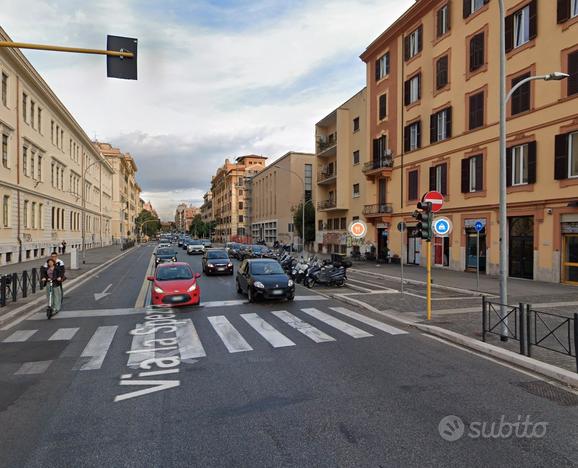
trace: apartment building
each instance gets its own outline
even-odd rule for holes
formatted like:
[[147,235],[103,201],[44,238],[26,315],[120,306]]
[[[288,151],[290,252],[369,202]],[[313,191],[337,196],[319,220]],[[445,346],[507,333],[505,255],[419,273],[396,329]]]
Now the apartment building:
[[208,190],[203,196],[203,203],[200,209],[202,221],[206,224],[209,224],[213,222],[212,196],[212,192]]
[[[2,206],[2,217],[0,223],[0,265],[45,257],[65,240],[68,247],[81,247],[84,238],[87,248],[111,243],[111,220],[110,215],[113,169],[94,148],[89,138],[74,118],[22,53],[18,49],[2,48],[0,52],[1,93],[0,98],[0,130],[2,141],[2,154],[0,166],[0,202]],[[0,40],[11,41],[5,31],[0,28]]]
[[273,162],[250,179],[250,194],[247,199],[251,204],[250,211],[251,233],[253,240],[264,240],[268,245],[272,245],[277,241],[283,244],[303,245],[301,240],[294,228],[293,212],[305,199],[305,203],[313,203],[313,178],[315,162],[315,155],[311,153],[289,152]]
[[182,203],[177,206],[175,213],[175,222],[177,230],[183,232],[187,232],[190,230],[194,217],[201,214],[200,208],[187,205],[186,203]]
[[246,242],[250,240],[250,226],[247,216],[245,179],[250,177],[259,172],[265,167],[266,157],[254,155],[247,155],[236,158],[235,163],[226,158],[224,165],[220,167],[212,178],[211,185],[213,216],[216,224],[214,237],[214,241],[219,242],[239,241]]
[[[481,271],[493,274],[499,273],[498,183],[499,179],[499,6],[496,0],[420,0],[372,43],[360,57],[366,64],[371,138],[375,140],[383,132],[393,153],[392,179],[386,191],[394,209],[388,219],[391,227],[404,220],[410,227],[402,244],[401,234],[395,229],[389,229],[389,249],[409,263],[423,263],[421,241],[415,237],[411,214],[423,194],[431,189],[444,193],[445,203],[441,213],[453,221],[453,233],[447,238],[436,238],[433,247],[435,265],[458,270],[474,269],[479,255]],[[578,2],[574,0],[545,1],[529,0],[506,0],[507,89],[527,77],[559,71],[570,73],[570,78],[563,81],[531,81],[514,93],[507,109],[507,159],[509,276],[557,282],[578,283],[578,43]],[[478,252],[474,224],[478,219],[485,223]],[[382,100],[387,102],[385,114],[380,112]]]
[[[379,180],[387,175],[366,165],[370,162],[367,116],[367,88],[364,88],[343,104],[319,121],[315,126],[316,149],[316,180],[315,199],[317,203],[316,236],[316,251],[326,253],[350,253],[354,251],[368,251],[377,249],[377,231],[385,227],[379,214],[379,210],[385,210],[385,199],[382,207],[376,206],[376,191],[380,184]],[[363,241],[354,240],[348,233],[348,227],[351,222],[359,219],[369,219],[376,226]]]
[[93,142],[94,146],[98,151],[102,157],[106,159],[114,171],[112,179],[112,202],[110,211],[112,236],[113,242],[118,243],[128,239],[134,239],[138,233],[140,226],[137,226],[136,219],[140,212],[140,206],[139,202],[141,193],[141,189],[136,180],[137,166],[132,156],[128,153],[124,153],[118,148],[113,147],[110,143]]

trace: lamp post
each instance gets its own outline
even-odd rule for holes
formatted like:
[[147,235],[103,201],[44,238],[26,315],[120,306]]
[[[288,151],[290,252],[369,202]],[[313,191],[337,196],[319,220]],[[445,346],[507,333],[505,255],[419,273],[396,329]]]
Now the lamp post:
[[278,169],[287,171],[294,175],[299,179],[302,184],[303,188],[303,192],[302,213],[302,231],[301,235],[302,239],[302,251],[304,254],[305,234],[305,206],[307,202],[305,199],[305,183],[302,177],[294,171],[290,169],[284,168],[278,165],[273,166]]
[[506,141],[506,109],[507,103],[515,91],[528,82],[536,80],[555,81],[562,80],[570,76],[564,73],[556,72],[545,75],[531,76],[518,82],[506,96],[506,63],[505,40],[505,9],[504,0],[499,0],[500,18],[500,27],[499,50],[500,64],[499,70],[500,76],[500,88],[499,143],[500,158],[499,163],[499,232],[500,258],[499,262],[500,274],[500,319],[502,323],[501,332],[501,341],[507,341],[507,326],[506,307],[508,300],[507,286],[508,272],[507,219]]
[[143,233],[143,226],[148,223],[151,222],[158,222],[158,219],[149,219],[144,221],[138,225],[138,232],[140,233],[140,237],[142,241]]

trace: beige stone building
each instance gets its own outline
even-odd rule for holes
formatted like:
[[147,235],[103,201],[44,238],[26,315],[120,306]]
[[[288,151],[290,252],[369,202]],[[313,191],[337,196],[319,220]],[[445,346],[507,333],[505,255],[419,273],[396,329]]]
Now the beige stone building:
[[140,199],[141,189],[136,180],[137,167],[135,161],[129,153],[122,153],[120,149],[114,147],[108,143],[95,142],[94,146],[109,163],[112,167],[114,171],[112,179],[112,194],[113,194],[111,211],[112,225],[112,236],[113,242],[121,242],[126,239],[134,239],[140,227],[136,225],[136,219],[139,213],[140,206],[139,201]]
[[203,203],[200,209],[201,213],[202,221],[206,224],[210,224],[214,220],[213,216],[212,199],[212,193],[213,192],[209,191],[204,194],[203,199]]
[[212,178],[211,183],[213,216],[216,223],[213,239],[217,242],[226,242],[233,241],[246,242],[250,241],[250,224],[247,217],[245,179],[259,172],[265,167],[266,157],[254,155],[247,155],[236,158],[235,163],[226,158],[224,165],[220,167]]
[[[2,209],[0,223],[0,265],[35,259],[46,256],[64,240],[69,247],[81,247],[84,239],[87,248],[111,244],[111,216],[113,168],[95,149],[89,138],[71,114],[21,52],[17,49],[1,48],[0,55],[1,93],[0,98],[0,132],[2,140],[0,170],[0,201]],[[0,39],[10,41],[8,35],[0,28]]]
[[250,190],[250,214],[251,234],[254,241],[263,240],[270,246],[276,241],[285,244],[293,244],[297,246],[301,244],[301,240],[294,229],[293,212],[305,199],[306,203],[313,203],[313,179],[315,163],[315,155],[310,153],[289,152],[273,162],[249,180],[247,190]]
[[177,206],[175,213],[175,222],[177,229],[182,232],[188,232],[192,224],[194,217],[202,213],[201,212],[200,208],[187,205],[186,203],[182,203]]
[[[432,247],[435,266],[460,270],[474,269],[479,255],[481,270],[496,275],[499,270],[498,184],[499,178],[499,34],[499,6],[497,1],[475,0],[422,0],[417,2],[388,29],[370,44],[362,56],[367,65],[369,138],[374,140],[384,135],[393,151],[394,163],[386,197],[393,205],[393,214],[385,218],[392,227],[403,219],[411,227],[404,243],[396,229],[389,229],[388,248],[409,263],[424,263],[424,245],[415,235],[411,214],[422,195],[430,189],[444,193],[445,203],[441,213],[453,221],[453,233],[447,238],[436,238]],[[560,71],[570,73],[570,78],[564,81],[534,81],[523,86],[513,96],[507,108],[507,154],[509,275],[515,277],[578,284],[578,4],[574,1],[506,0],[507,89],[526,77]],[[478,219],[486,224],[481,236],[481,248],[477,251],[474,224]]]
[[356,219],[366,220],[366,214],[370,219],[374,213],[375,193],[379,184],[378,178],[372,176],[368,181],[364,172],[365,164],[369,159],[368,146],[367,107],[367,90],[364,88],[317,123],[315,128],[316,148],[316,193],[315,197],[317,205],[316,251],[327,253],[351,253],[354,249],[362,252],[369,251],[376,245],[376,231],[371,229],[364,241],[359,242],[352,239],[347,230],[350,223]]

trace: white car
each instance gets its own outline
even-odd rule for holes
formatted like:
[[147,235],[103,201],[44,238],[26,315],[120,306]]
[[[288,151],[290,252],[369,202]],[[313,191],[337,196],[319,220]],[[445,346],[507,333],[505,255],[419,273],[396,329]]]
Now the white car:
[[157,249],[171,247],[171,243],[165,241],[158,243]]
[[197,254],[203,254],[205,250],[205,246],[203,244],[200,240],[192,240],[194,241],[190,241],[189,245],[187,247],[187,253],[188,255]]

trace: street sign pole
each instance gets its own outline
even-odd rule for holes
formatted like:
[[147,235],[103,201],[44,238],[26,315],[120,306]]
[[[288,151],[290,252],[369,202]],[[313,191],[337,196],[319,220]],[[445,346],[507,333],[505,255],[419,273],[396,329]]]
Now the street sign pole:
[[427,271],[427,295],[426,293],[427,299],[427,321],[431,320],[431,241],[427,239],[427,267],[426,265]]
[[480,231],[478,231],[477,234],[477,247],[476,251],[477,255],[477,265],[476,269],[477,283],[477,291],[479,291],[479,282],[480,262],[480,253],[479,249],[480,247]]
[[400,251],[401,255],[400,261],[401,271],[401,293],[403,296],[404,292],[404,237],[405,239],[404,233],[405,229],[401,229],[401,247]]

